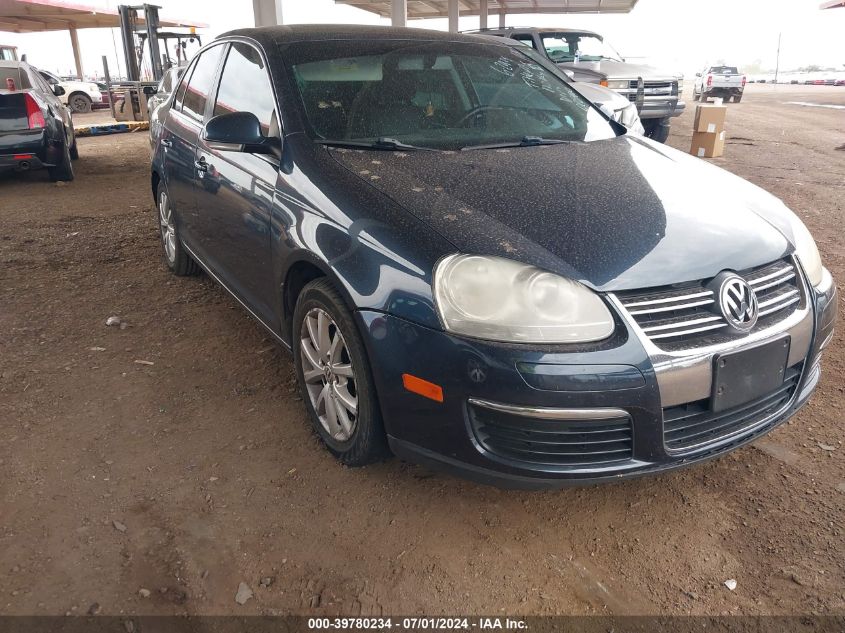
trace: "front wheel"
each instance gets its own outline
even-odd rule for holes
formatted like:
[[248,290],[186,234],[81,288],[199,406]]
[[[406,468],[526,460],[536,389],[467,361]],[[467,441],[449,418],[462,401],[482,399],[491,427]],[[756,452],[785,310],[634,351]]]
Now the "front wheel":
[[646,137],[651,139],[660,143],[665,143],[668,138],[670,130],[670,118],[664,118],[662,119],[648,119],[643,122]]
[[80,113],[87,113],[92,111],[92,102],[91,98],[84,94],[80,93],[74,93],[68,100],[68,104],[73,112]]
[[300,389],[314,429],[331,452],[343,463],[349,466],[361,466],[378,461],[388,454],[386,439],[369,363],[362,340],[353,321],[351,313],[340,295],[326,278],[311,281],[301,292],[294,313],[292,338],[294,359]]

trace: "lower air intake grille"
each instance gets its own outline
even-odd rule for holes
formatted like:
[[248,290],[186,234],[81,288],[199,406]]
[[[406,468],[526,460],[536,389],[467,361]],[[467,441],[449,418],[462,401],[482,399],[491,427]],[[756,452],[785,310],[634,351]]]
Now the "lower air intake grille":
[[632,422],[630,416],[595,420],[554,420],[525,417],[470,404],[469,411],[471,425],[477,440],[485,450],[502,458],[541,465],[566,466],[582,466],[624,461],[632,458],[633,442]]
[[746,430],[752,431],[757,424],[779,411],[792,399],[800,378],[801,364],[787,370],[784,383],[774,391],[755,400],[733,408],[715,413],[711,411],[709,400],[703,400],[669,408],[663,409],[664,425],[664,444],[671,450],[682,450],[710,444],[730,435]]

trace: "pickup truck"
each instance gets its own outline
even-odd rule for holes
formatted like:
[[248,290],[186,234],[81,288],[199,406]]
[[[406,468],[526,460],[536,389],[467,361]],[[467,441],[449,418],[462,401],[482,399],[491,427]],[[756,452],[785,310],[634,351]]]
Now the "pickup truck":
[[61,86],[65,92],[61,98],[62,102],[70,108],[72,112],[83,113],[91,112],[93,106],[98,106],[102,103],[103,99],[99,86],[94,82],[71,80],[70,81],[64,80],[49,72],[44,70],[38,70],[45,82],[51,86]]
[[23,62],[0,59],[0,172],[15,171],[19,172],[46,168],[52,181],[69,181],[74,179],[72,160],[78,158],[78,153],[71,114],[58,98],[65,93],[61,86],[49,87],[36,69]]
[[693,99],[705,102],[711,97],[721,97],[725,102],[729,102],[732,97],[735,103],[739,103],[742,98],[747,79],[745,75],[738,72],[737,67],[720,65],[706,66],[703,71],[696,74],[693,89]]
[[686,105],[680,98],[683,87],[683,76],[677,73],[661,71],[646,65],[628,63],[597,33],[578,29],[501,27],[466,32],[514,39],[532,47],[564,70],[572,71],[575,82],[596,83],[618,92],[636,105],[646,136],[659,142],[665,142],[669,135],[671,118],[682,115]]

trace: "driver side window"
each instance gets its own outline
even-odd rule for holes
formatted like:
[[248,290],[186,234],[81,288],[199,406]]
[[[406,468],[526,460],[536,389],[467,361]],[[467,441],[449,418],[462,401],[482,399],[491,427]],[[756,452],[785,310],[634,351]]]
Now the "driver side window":
[[248,44],[237,42],[230,47],[220,81],[213,112],[213,116],[236,112],[250,112],[258,118],[264,136],[279,136],[278,123],[275,118],[275,98],[266,67],[258,51]]

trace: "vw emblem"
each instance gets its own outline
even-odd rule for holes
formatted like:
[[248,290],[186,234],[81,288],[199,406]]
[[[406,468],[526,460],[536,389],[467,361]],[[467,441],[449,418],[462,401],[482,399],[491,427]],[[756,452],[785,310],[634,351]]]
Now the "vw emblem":
[[756,294],[749,284],[741,277],[737,275],[730,275],[722,281],[719,290],[719,305],[722,313],[728,324],[740,331],[747,331],[753,328],[758,319],[758,302]]

